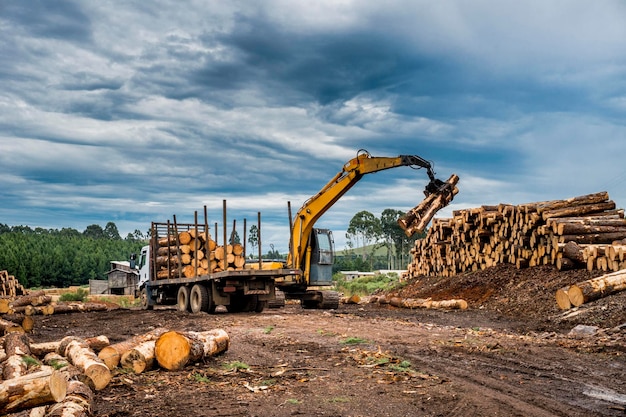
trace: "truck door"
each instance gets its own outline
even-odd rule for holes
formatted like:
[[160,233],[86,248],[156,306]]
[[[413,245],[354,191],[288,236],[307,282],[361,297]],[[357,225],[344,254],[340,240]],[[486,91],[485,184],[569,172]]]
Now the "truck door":
[[149,278],[149,272],[150,262],[148,262],[149,256],[149,246],[144,246],[141,250],[141,252],[137,266],[139,270],[139,279],[137,287],[140,288],[148,282]]
[[332,285],[332,268],[334,260],[334,243],[331,229],[320,229],[314,228],[311,234],[310,242],[311,250],[311,256],[309,284],[313,286],[328,286]]

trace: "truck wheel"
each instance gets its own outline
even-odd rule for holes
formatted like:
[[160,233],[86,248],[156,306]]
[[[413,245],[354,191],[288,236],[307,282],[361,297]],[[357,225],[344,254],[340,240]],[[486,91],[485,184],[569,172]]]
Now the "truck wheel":
[[268,306],[268,301],[266,300],[258,300],[256,305],[255,312],[260,313]]
[[210,297],[208,290],[205,286],[200,284],[197,284],[192,287],[190,294],[190,299],[189,303],[191,312],[196,313],[203,311],[208,312],[214,312],[215,306]]
[[190,293],[189,288],[185,286],[181,286],[178,291],[177,298],[177,310],[182,311],[182,312],[189,311],[190,303]]
[[148,288],[144,286],[140,291],[139,298],[140,296],[141,308],[144,310],[153,310],[154,306],[149,304],[147,289]]

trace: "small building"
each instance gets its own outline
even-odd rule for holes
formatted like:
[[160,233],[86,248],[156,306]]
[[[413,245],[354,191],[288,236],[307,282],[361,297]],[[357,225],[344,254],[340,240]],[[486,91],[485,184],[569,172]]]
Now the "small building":
[[139,272],[135,269],[131,268],[129,261],[111,261],[111,269],[107,274],[107,279],[108,283],[107,294],[116,295],[134,295],[139,276]]
[[372,272],[352,271],[340,271],[346,281],[351,281],[358,278],[373,276],[379,275],[396,274],[400,277],[407,271],[404,270],[380,270]]

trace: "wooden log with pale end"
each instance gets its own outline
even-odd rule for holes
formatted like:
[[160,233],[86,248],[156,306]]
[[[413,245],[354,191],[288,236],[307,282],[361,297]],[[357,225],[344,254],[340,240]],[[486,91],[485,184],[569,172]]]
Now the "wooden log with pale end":
[[626,290],[626,270],[621,270],[592,279],[580,282],[569,287],[568,294],[571,304],[577,307],[583,304],[621,291]]
[[112,377],[111,371],[89,346],[84,340],[77,337],[69,336],[61,340],[58,353],[63,356],[67,357],[71,364],[75,366],[83,372],[86,376],[90,378],[93,383],[96,390],[100,390],[106,387],[110,381]]
[[124,341],[110,345],[105,347],[99,352],[98,356],[106,365],[111,370],[117,367],[120,362],[122,355],[129,350],[144,342],[157,339],[164,333],[168,331],[166,328],[156,328],[155,329],[133,337]]
[[89,386],[83,382],[76,380],[71,380],[68,384],[65,398],[60,402],[49,406],[45,417],[86,417],[94,415],[92,411],[93,407],[94,396],[93,392]]
[[162,368],[169,370],[181,370],[188,364],[196,362],[204,357],[217,355],[227,350],[230,342],[228,334],[223,329],[215,329],[210,331],[200,332],[185,332],[169,331],[160,336],[156,342],[155,347],[155,356],[158,363]]
[[133,348],[123,353],[120,362],[120,366],[125,369],[131,369],[136,375],[148,370],[152,369],[155,363],[155,348],[156,340],[148,340],[137,345]]
[[63,400],[66,396],[68,382],[66,376],[61,372],[49,369],[40,371],[4,381],[0,385],[0,414],[12,413],[44,405],[53,404]]

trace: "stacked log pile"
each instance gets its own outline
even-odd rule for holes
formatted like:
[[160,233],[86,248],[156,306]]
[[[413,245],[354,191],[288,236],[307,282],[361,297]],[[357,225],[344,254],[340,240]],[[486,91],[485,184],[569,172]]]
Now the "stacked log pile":
[[171,231],[167,236],[159,237],[157,241],[158,245],[156,252],[157,279],[168,279],[182,277],[189,278],[229,270],[242,270],[245,265],[245,260],[243,246],[239,244],[218,245],[208,232],[186,225],[190,228],[176,233]]
[[[159,366],[166,370],[179,370],[206,357],[218,355],[228,349],[230,341],[227,333],[221,329],[198,332],[189,331],[181,332],[156,329],[145,334],[111,346],[106,335],[84,339],[70,335],[57,342],[33,343],[22,333],[10,333],[0,340],[0,366],[2,378],[0,382],[0,414],[31,410],[29,415],[54,416],[88,416],[92,414],[94,392],[107,388],[113,377],[113,371],[119,364],[137,373]],[[110,352],[115,352],[118,361],[107,363],[101,356],[111,359]]]
[[0,297],[14,297],[26,294],[26,290],[25,289],[14,276],[9,274],[7,270],[0,270]]
[[517,205],[503,204],[454,211],[452,218],[434,219],[426,237],[417,241],[412,249],[413,260],[408,267],[408,276],[452,276],[463,272],[480,270],[502,263],[514,264],[519,268],[541,265],[556,265],[559,269],[584,268],[591,270],[616,271],[626,268],[626,222],[623,208],[618,210],[606,191],[562,200],[555,200]]

